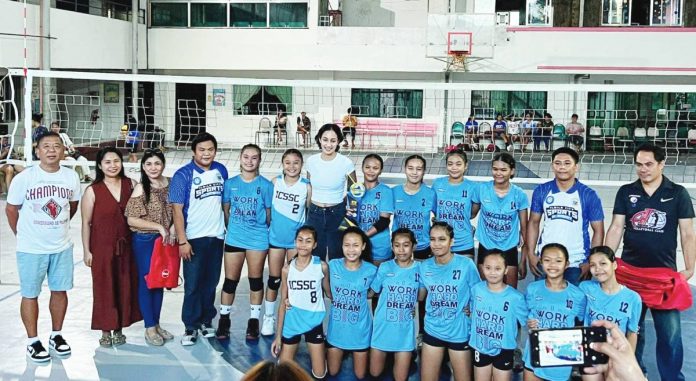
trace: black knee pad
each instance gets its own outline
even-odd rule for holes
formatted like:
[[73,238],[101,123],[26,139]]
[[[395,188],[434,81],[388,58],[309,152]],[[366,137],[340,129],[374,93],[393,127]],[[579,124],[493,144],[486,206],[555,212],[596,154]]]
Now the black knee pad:
[[230,294],[234,294],[236,291],[237,286],[239,282],[238,280],[234,280],[227,278],[225,278],[222,289],[223,292]]
[[269,276],[267,283],[267,285],[268,289],[272,290],[277,291],[280,287],[281,278],[279,277]]
[[262,278],[249,278],[250,291],[255,292],[264,290],[263,289],[263,282]]

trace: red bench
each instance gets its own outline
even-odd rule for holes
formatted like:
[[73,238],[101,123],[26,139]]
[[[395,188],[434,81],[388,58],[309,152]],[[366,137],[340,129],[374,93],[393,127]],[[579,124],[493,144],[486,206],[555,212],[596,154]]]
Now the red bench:
[[435,147],[435,138],[437,135],[438,127],[439,127],[437,123],[419,122],[407,122],[402,124],[402,130],[404,138],[404,149],[407,145],[407,139],[410,137],[431,137],[431,147]]

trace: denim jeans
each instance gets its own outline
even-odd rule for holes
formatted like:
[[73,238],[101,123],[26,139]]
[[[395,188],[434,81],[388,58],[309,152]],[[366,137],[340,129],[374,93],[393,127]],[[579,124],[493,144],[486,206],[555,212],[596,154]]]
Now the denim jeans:
[[342,258],[342,254],[340,236],[338,228],[346,214],[346,208],[344,202],[330,207],[320,207],[313,204],[309,205],[307,224],[313,227],[317,233],[317,247],[312,254],[319,257],[323,260],[327,258],[328,252],[328,259]]
[[[581,269],[578,267],[568,267],[564,272],[564,279],[568,282],[576,286],[580,283],[581,279],[580,280],[581,274]],[[541,273],[541,276],[535,276],[535,280],[545,279],[546,275],[541,264],[541,261],[538,262],[537,267]]]
[[534,151],[539,151],[540,149],[541,143],[543,140],[545,148],[547,150],[549,149],[550,137],[544,136],[534,136],[533,139],[534,145],[533,143],[534,149]]
[[[651,314],[653,318],[656,336],[656,361],[661,380],[664,381],[676,381],[686,380],[681,371],[683,362],[683,348],[681,334],[680,310],[661,310],[650,308]],[[643,305],[642,311],[639,323],[639,329],[636,350],[636,357],[645,374],[646,369],[642,361],[642,357],[645,346],[645,330],[644,323],[645,317],[648,307]]]
[[215,305],[216,288],[220,278],[223,253],[223,240],[215,237],[203,237],[189,240],[193,254],[190,261],[183,261],[184,291],[184,297],[182,307],[182,320],[187,330],[194,330],[200,328],[201,323],[210,324],[217,313]]
[[163,297],[163,289],[148,289],[146,282],[144,278],[149,272],[152,255],[155,241],[160,235],[156,233],[134,233],[132,236],[132,247],[138,271],[138,292],[139,304],[144,323],[145,328],[149,328],[159,324],[160,315]]

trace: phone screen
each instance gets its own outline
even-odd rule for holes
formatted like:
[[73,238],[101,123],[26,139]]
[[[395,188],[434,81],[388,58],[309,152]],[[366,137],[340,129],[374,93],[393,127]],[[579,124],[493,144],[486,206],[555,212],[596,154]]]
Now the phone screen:
[[583,342],[583,333],[582,329],[568,329],[566,330],[544,330],[538,332],[539,366],[543,367],[556,366],[560,366],[583,365],[585,361],[584,357]]

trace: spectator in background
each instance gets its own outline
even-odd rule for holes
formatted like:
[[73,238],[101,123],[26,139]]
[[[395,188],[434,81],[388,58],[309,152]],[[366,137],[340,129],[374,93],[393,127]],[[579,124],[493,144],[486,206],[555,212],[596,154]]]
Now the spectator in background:
[[33,160],[39,160],[38,156],[34,150],[40,137],[48,133],[48,129],[43,125],[41,124],[43,119],[43,114],[39,113],[32,115],[32,147],[34,148],[32,151],[32,156]]
[[584,134],[585,130],[583,125],[578,122],[578,115],[573,113],[571,117],[571,121],[566,127],[566,136],[567,134],[566,147],[568,144],[572,144],[574,149],[579,152],[582,152],[582,147],[584,143]]
[[[5,186],[4,189],[0,190],[0,194],[6,194],[9,190],[10,185],[12,180],[14,176],[22,171],[24,167],[20,165],[6,163],[2,163],[0,166],[0,172],[4,174],[4,182]],[[7,160],[13,158],[11,151],[12,147],[8,136],[3,136],[0,142],[0,161]],[[0,189],[2,186],[0,183]]]
[[305,111],[302,111],[300,115],[297,118],[297,130],[302,136],[303,141],[301,145],[306,146],[306,140],[307,134],[309,134],[311,130],[311,123],[310,119],[306,115]]
[[280,144],[283,142],[282,138],[283,134],[285,134],[287,130],[287,124],[288,118],[286,114],[282,110],[278,110],[277,112],[275,124],[274,129],[274,133],[276,137],[276,144]]
[[497,114],[496,120],[493,124],[493,134],[492,139],[493,141],[498,137],[502,138],[507,149],[510,143],[509,137],[507,135],[507,123],[503,119],[502,114]]
[[353,107],[347,108],[347,113],[342,119],[343,128],[342,130],[343,138],[345,139],[343,143],[343,147],[348,147],[348,141],[346,136],[350,133],[351,139],[351,148],[355,149],[355,140],[356,128],[358,124],[358,118],[354,115],[354,111]]
[[[471,114],[468,118],[465,124],[465,131],[466,137],[465,141],[467,141],[471,144],[479,142],[478,123],[475,119],[475,115]],[[473,147],[478,147],[477,145],[473,145]]]
[[540,150],[540,144],[543,140],[546,152],[550,151],[549,150],[550,140],[554,124],[550,113],[545,113],[543,121],[540,122],[534,130],[533,136],[534,142],[534,148],[535,152]]
[[69,136],[64,132],[60,132],[61,130],[60,124],[56,121],[51,123],[51,131],[59,134],[65,148],[65,155],[64,159],[68,161],[78,161],[84,163],[74,167],[82,182],[91,182],[92,178],[89,176],[90,172],[88,161],[75,147]]
[[524,119],[520,124],[520,128],[521,150],[524,152],[531,138],[534,134],[534,130],[536,129],[537,123],[532,118],[532,114],[526,112]]

